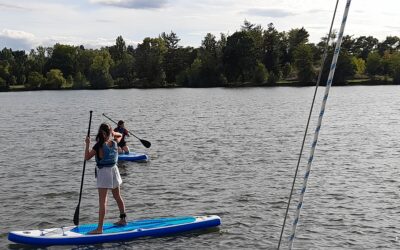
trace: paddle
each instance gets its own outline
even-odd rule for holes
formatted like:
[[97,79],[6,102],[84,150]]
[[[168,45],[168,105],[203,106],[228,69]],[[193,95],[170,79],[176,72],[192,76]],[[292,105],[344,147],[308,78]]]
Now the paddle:
[[[139,140],[141,141],[139,142],[143,143],[141,144],[147,148],[150,148],[151,147],[151,143],[149,141],[138,138],[138,137],[129,131],[128,130],[129,134],[130,134]],[[103,113],[102,115],[104,116],[111,121],[117,125],[117,122],[116,122],[109,117],[107,116]]]
[[[86,159],[85,158],[83,165],[83,170],[82,174],[80,190],[79,199],[78,205],[77,205],[73,219],[74,225],[79,225],[79,213],[81,200],[83,184],[84,180],[85,167],[86,163]],[[90,130],[91,126],[92,114],[93,111],[90,111],[89,125],[88,129],[87,136],[90,136]]]

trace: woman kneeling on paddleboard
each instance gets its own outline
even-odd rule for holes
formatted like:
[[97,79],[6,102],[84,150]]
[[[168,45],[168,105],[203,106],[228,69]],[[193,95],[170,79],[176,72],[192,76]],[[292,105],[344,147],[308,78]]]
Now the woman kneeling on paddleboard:
[[96,162],[96,171],[97,185],[99,197],[99,219],[97,228],[89,233],[92,234],[101,234],[103,231],[103,225],[106,212],[107,195],[108,189],[112,189],[112,194],[118,205],[120,213],[120,220],[114,224],[122,226],[127,224],[126,223],[125,205],[120,193],[120,185],[122,181],[118,168],[116,164],[118,159],[118,148],[117,144],[122,136],[121,134],[113,131],[109,124],[104,123],[100,125],[98,133],[96,137],[96,143],[91,150],[89,150],[90,144],[90,137],[87,137],[85,141],[86,145],[85,152],[85,159],[88,160],[95,156]]
[[126,143],[125,138],[127,135],[129,138],[129,133],[127,129],[125,129],[124,122],[125,121],[121,120],[117,123],[117,126],[114,130],[114,132],[117,132],[121,134],[122,136],[121,140],[118,142],[119,152],[120,153],[124,153],[129,154],[129,148]]

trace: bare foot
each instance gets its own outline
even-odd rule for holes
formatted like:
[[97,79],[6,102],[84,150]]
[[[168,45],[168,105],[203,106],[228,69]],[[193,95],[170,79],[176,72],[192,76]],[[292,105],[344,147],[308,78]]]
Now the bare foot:
[[114,223],[114,225],[119,226],[125,226],[127,223],[125,219],[120,219],[118,222]]
[[99,229],[94,229],[96,230],[93,230],[87,233],[90,235],[102,234],[103,232],[103,231]]

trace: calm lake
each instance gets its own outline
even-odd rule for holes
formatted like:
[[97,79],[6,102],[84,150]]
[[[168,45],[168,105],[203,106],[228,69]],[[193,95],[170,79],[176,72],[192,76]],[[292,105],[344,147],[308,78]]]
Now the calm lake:
[[[214,214],[221,216],[222,224],[218,230],[204,231],[159,238],[150,238],[84,247],[80,249],[276,249],[278,242],[314,90],[312,87],[281,88],[241,88],[118,90],[45,91],[0,93],[0,186],[0,249],[35,249],[7,241],[7,233],[12,230],[47,228],[73,225],[72,219],[78,202],[83,163],[84,141],[88,128],[89,111],[93,109],[92,141],[101,122],[107,121],[102,112],[115,120],[124,119],[126,127],[139,137],[153,143],[150,149],[144,148],[134,136],[127,139],[132,150],[149,154],[151,161],[147,163],[123,163],[119,168],[124,182],[121,186],[129,220],[159,217]],[[375,86],[337,87],[333,85],[326,109],[294,245],[294,249],[400,249],[400,186],[400,86]],[[313,135],[324,89],[320,87],[307,139],[281,248],[286,250]],[[87,161],[80,215],[81,223],[97,223],[98,201],[94,175],[94,160]],[[108,204],[107,221],[115,221],[119,214],[115,201],[110,197]],[[48,249],[78,249],[77,246],[48,247]]]

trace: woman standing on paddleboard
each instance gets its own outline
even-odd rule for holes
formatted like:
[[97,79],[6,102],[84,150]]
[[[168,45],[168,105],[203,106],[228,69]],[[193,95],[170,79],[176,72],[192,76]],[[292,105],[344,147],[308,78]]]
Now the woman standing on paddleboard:
[[89,233],[92,234],[101,234],[103,231],[103,225],[106,212],[107,196],[108,190],[111,189],[114,198],[118,205],[120,213],[120,220],[114,224],[122,226],[127,224],[126,223],[125,205],[120,192],[120,185],[122,181],[118,168],[116,164],[118,159],[118,148],[117,144],[122,136],[121,134],[113,131],[110,125],[104,123],[100,125],[98,133],[96,137],[96,143],[91,150],[89,150],[90,144],[90,137],[87,137],[85,141],[86,145],[85,152],[85,159],[88,160],[95,156],[96,162],[96,171],[97,185],[99,197],[99,219],[97,228]]

